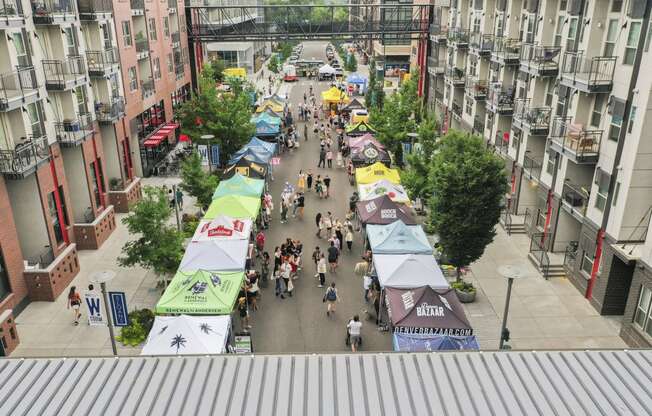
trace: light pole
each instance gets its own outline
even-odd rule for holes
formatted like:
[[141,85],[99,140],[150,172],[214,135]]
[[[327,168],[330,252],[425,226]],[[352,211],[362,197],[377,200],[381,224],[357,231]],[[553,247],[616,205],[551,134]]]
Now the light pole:
[[104,305],[111,343],[113,353],[114,357],[118,355],[113,326],[111,314],[109,309],[109,305],[108,298],[106,290],[106,282],[112,280],[115,276],[115,272],[111,270],[102,271],[94,272],[88,279],[93,283],[100,284]]
[[514,280],[523,277],[521,271],[518,267],[510,265],[506,265],[498,268],[498,272],[504,277],[508,279],[508,284],[506,296],[504,313],[501,327],[499,349],[504,349],[504,342],[509,340],[509,331],[506,327],[507,323],[511,293],[512,287]]

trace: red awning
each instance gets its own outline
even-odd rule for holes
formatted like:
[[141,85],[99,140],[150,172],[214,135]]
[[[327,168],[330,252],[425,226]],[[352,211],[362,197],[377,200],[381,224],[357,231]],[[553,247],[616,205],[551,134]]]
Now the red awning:
[[166,139],[167,135],[168,134],[162,133],[157,133],[146,140],[143,144],[144,146],[149,147],[155,147],[159,145],[162,141]]

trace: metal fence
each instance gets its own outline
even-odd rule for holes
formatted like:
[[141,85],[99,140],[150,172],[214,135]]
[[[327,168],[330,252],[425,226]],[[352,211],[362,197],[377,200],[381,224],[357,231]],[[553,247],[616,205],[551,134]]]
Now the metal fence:
[[0,150],[0,171],[4,174],[16,175],[23,174],[30,170],[35,168],[40,162],[49,158],[49,148],[46,135],[41,137],[31,137],[15,146],[14,150]]
[[33,67],[24,67],[14,71],[0,75],[0,108],[6,108],[10,100],[19,97],[23,97],[26,91],[36,90],[39,86],[35,71]]

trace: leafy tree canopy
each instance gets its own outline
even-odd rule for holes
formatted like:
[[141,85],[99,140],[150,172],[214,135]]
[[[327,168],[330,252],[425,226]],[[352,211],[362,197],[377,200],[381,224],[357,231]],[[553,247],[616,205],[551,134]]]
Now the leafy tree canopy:
[[213,194],[219,183],[219,179],[215,176],[205,171],[202,165],[201,157],[197,152],[193,152],[189,157],[184,160],[181,166],[181,175],[182,181],[180,186],[185,191],[196,198],[198,205],[206,209],[211,202]]

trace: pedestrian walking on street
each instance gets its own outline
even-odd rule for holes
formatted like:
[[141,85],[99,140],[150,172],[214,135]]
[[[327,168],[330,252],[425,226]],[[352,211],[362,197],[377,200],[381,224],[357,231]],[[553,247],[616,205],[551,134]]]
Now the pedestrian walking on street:
[[332,234],[333,220],[332,215],[330,211],[328,211],[326,217],[323,218],[324,224],[327,232],[326,237],[329,238]]
[[302,172],[304,171],[300,170],[298,175],[297,186],[297,191],[301,193],[305,191],[306,185],[306,175]]
[[176,193],[176,202],[179,210],[182,210],[183,208],[183,192],[180,190],[182,189],[177,188]]
[[256,256],[256,257],[260,257],[262,254],[264,250],[265,239],[265,235],[262,230],[260,231],[259,231],[255,238],[257,251]]
[[79,292],[76,291],[76,287],[72,286],[69,292],[67,306],[67,310],[72,308],[74,315],[74,325],[78,325],[81,317],[81,313],[80,309],[81,305],[81,298]]
[[169,189],[168,192],[168,200],[170,208],[175,208],[176,198],[175,194],[172,189]]
[[324,293],[323,302],[327,303],[327,309],[326,313],[328,317],[331,313],[335,313],[335,307],[337,302],[340,301],[336,287],[335,282],[332,282],[330,286],[327,289],[325,295]]
[[328,249],[328,260],[330,268],[330,272],[332,273],[336,273],[336,270],[338,265],[339,251],[337,247],[336,248],[335,243],[336,242],[332,241],[330,242],[330,246]]
[[324,255],[324,253],[320,253],[319,258],[316,265],[317,269],[317,275],[315,275],[319,277],[319,282],[318,287],[324,287],[326,273],[327,271],[327,266],[326,259]]
[[304,91],[303,98],[304,103],[308,102],[307,101],[307,95]]
[[315,249],[312,254],[311,257],[315,266],[316,273],[314,276],[314,277],[318,277],[318,273],[317,270],[319,259],[321,258],[321,254],[322,254],[320,249],[319,246],[316,246]]
[[322,216],[321,212],[316,213],[315,222],[317,229],[316,236],[319,238],[321,238],[321,228],[323,224],[322,221]]
[[333,153],[329,146],[327,149],[326,156],[327,164],[328,168],[332,168],[333,154]]
[[338,241],[338,248],[344,247],[343,246],[344,240],[343,227],[342,222],[338,219],[337,219],[334,224],[335,234]]
[[319,157],[318,168],[320,167],[325,168],[326,156],[326,150],[322,147],[320,150]]
[[308,170],[306,179],[307,189],[309,191],[311,191],[312,187],[313,178],[313,174],[311,170]]
[[282,252],[279,246],[275,246],[274,257],[274,273],[278,271],[279,270],[282,263]]
[[[280,274],[285,286],[286,290],[287,291],[288,291],[292,270],[288,257],[285,257],[281,266],[280,270]],[[291,293],[290,296],[292,296]]]
[[[308,126],[307,122],[305,124],[304,122],[303,133],[304,137],[304,141],[308,141]],[[307,117],[306,120],[307,121]]]
[[347,247],[350,253],[352,251],[353,237],[353,230],[351,226],[350,226],[346,228],[346,232],[345,239]]
[[301,219],[303,219],[305,203],[305,198],[303,192],[300,192],[297,197],[296,202],[297,200],[297,205],[299,217]]
[[253,327],[250,325],[248,309],[247,300],[246,296],[243,296],[238,299],[238,304],[237,308],[241,319],[241,323],[243,332],[249,332],[247,331]]
[[327,199],[330,195],[329,188],[330,190],[331,179],[328,174],[326,174],[323,180],[325,189],[325,196]]
[[359,319],[359,315],[354,315],[347,325],[348,341],[351,347],[351,352],[356,352],[358,347],[361,342],[361,332],[362,324]]

